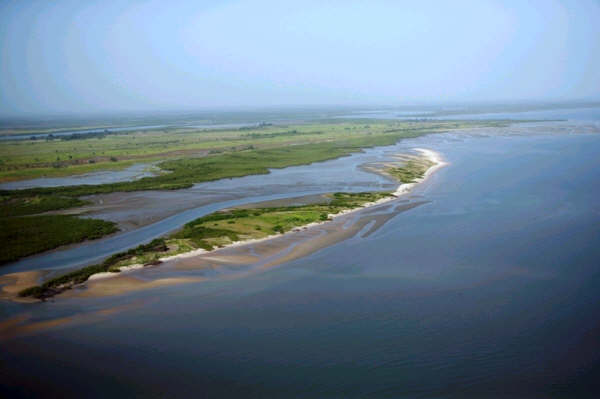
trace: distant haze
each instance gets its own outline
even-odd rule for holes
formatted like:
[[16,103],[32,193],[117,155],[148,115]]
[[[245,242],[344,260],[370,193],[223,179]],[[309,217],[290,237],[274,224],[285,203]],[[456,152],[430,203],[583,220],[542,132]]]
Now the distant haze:
[[458,101],[595,100],[600,99],[600,2],[584,0],[562,1],[349,1],[162,1],[45,1],[3,0],[0,5],[0,115],[151,110],[180,110],[222,107],[254,107],[309,104],[352,105],[438,103]]

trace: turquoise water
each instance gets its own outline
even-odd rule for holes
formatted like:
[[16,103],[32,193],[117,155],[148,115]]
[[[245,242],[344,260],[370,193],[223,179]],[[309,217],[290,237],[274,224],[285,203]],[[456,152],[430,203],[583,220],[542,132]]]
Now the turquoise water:
[[354,238],[266,272],[239,279],[174,286],[110,298],[66,300],[34,305],[2,304],[0,318],[25,310],[41,321],[135,302],[140,306],[88,323],[77,324],[1,342],[0,365],[4,388],[13,395],[43,394],[52,396],[235,397],[434,398],[461,397],[597,397],[600,392],[600,206],[600,135],[584,134],[487,137],[455,134],[424,137],[399,145],[425,147],[440,151],[450,163],[413,194],[431,202],[398,215],[367,238]]

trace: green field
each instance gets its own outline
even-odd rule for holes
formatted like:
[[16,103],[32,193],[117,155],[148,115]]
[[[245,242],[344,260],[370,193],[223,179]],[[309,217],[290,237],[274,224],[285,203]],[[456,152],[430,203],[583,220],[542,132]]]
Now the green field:
[[43,298],[54,295],[76,284],[84,282],[93,274],[101,272],[119,272],[120,268],[134,264],[152,264],[157,262],[160,257],[170,256],[200,248],[208,250],[226,245],[236,241],[267,237],[271,235],[284,233],[296,227],[303,226],[313,222],[328,220],[329,215],[336,214],[344,210],[356,208],[368,203],[391,196],[389,192],[366,192],[362,193],[336,193],[331,195],[329,200],[322,203],[298,206],[239,209],[216,212],[197,219],[185,225],[180,231],[165,238],[156,239],[149,244],[141,245],[134,249],[111,256],[102,263],[86,267],[48,281],[42,285],[23,290],[19,295]]
[[201,248],[210,250],[216,247],[220,247],[235,241],[266,237],[278,233],[284,233],[294,228],[315,222],[328,220],[329,215],[361,206],[366,203],[376,201],[391,195],[387,192],[366,192],[364,193],[336,193],[331,196],[331,200],[325,203],[299,206],[240,209],[214,213],[195,220],[185,225],[181,231],[171,236],[172,239],[187,240],[186,245],[195,248]]
[[464,127],[498,124],[498,122],[405,122],[371,121],[367,123],[346,122],[328,123],[312,123],[283,126],[267,126],[228,130],[168,129],[140,131],[72,140],[59,139],[51,140],[4,141],[0,147],[0,182],[46,177],[59,177],[96,171],[124,168],[135,163],[181,158],[190,158],[227,153],[234,153],[251,149],[265,149],[315,143],[341,143],[371,136],[393,136],[397,139],[404,137],[413,137],[420,134]]
[[403,166],[399,167],[390,167],[385,169],[385,172],[398,180],[403,183],[414,183],[418,179],[422,178],[427,170],[435,164],[433,162],[426,159],[408,159]]

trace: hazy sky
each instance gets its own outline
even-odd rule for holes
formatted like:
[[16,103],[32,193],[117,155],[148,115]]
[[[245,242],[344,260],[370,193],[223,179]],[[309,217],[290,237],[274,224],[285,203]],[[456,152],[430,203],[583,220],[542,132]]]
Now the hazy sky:
[[547,0],[533,1],[454,0],[450,1],[309,1],[164,1],[50,1],[2,0],[0,6],[0,113],[4,115],[24,113],[91,112],[117,110],[182,110],[231,106],[267,106],[305,104],[408,104],[417,102],[596,99],[600,99],[600,1],[588,0],[558,1]]

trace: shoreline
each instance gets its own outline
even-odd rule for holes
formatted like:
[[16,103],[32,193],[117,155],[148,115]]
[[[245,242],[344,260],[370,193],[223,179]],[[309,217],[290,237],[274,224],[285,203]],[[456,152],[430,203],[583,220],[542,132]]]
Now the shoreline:
[[[409,193],[413,188],[427,180],[434,172],[449,164],[444,161],[440,153],[429,149],[419,148],[414,148],[414,150],[422,154],[425,158],[433,163],[425,172],[423,177],[417,179],[412,183],[403,183],[398,186],[396,190],[388,197],[377,200],[352,209],[344,210],[335,214],[329,214],[327,220],[318,222],[314,222],[301,226],[296,227],[289,231],[282,234],[274,234],[261,238],[250,239],[231,242],[231,243],[212,250],[198,249],[183,253],[164,257],[158,259],[161,263],[178,259],[184,259],[211,253],[215,253],[220,250],[232,248],[240,246],[264,242],[275,238],[293,234],[309,228],[325,224],[339,217],[364,209],[389,202]],[[120,273],[104,272],[92,275],[88,280],[95,280],[107,278],[116,277],[123,273],[133,272],[144,267],[143,265],[134,264],[129,266],[121,267]]]
[[414,187],[419,184],[423,182],[431,175],[436,171],[445,166],[449,164],[444,161],[439,153],[430,149],[418,148],[413,149],[419,152],[424,155],[430,161],[435,164],[427,169],[422,177],[417,179],[412,183],[406,183],[400,184],[394,194],[397,197],[405,194],[409,192]]
[[[387,203],[397,199],[410,192],[413,188],[426,180],[436,171],[447,164],[442,158],[441,154],[429,149],[417,148],[411,150],[421,154],[420,158],[428,160],[431,164],[422,174],[420,178],[416,178],[410,183],[401,183],[394,192],[389,193],[386,197],[370,202],[361,205],[354,208],[342,210],[334,214],[328,214],[328,219],[321,221],[317,221],[300,226],[295,227],[284,233],[273,234],[260,238],[253,238],[231,242],[220,247],[209,250],[199,248],[193,250],[159,258],[152,264],[157,264],[171,261],[188,260],[192,261],[196,257],[208,254],[219,256],[219,250],[225,250],[250,245],[267,242],[276,238],[293,239],[293,233],[297,233],[304,232],[312,228],[336,221],[336,219],[358,211]],[[121,267],[118,272],[103,271],[92,274],[83,281],[68,288],[84,287],[87,282],[95,283],[102,280],[111,279],[120,276],[124,278],[141,269],[145,269],[149,264],[138,264],[137,263]],[[53,296],[66,290],[59,287],[59,291],[49,296]],[[0,287],[0,291],[7,291]],[[13,274],[18,276],[18,273]],[[13,298],[16,300],[20,298]]]

